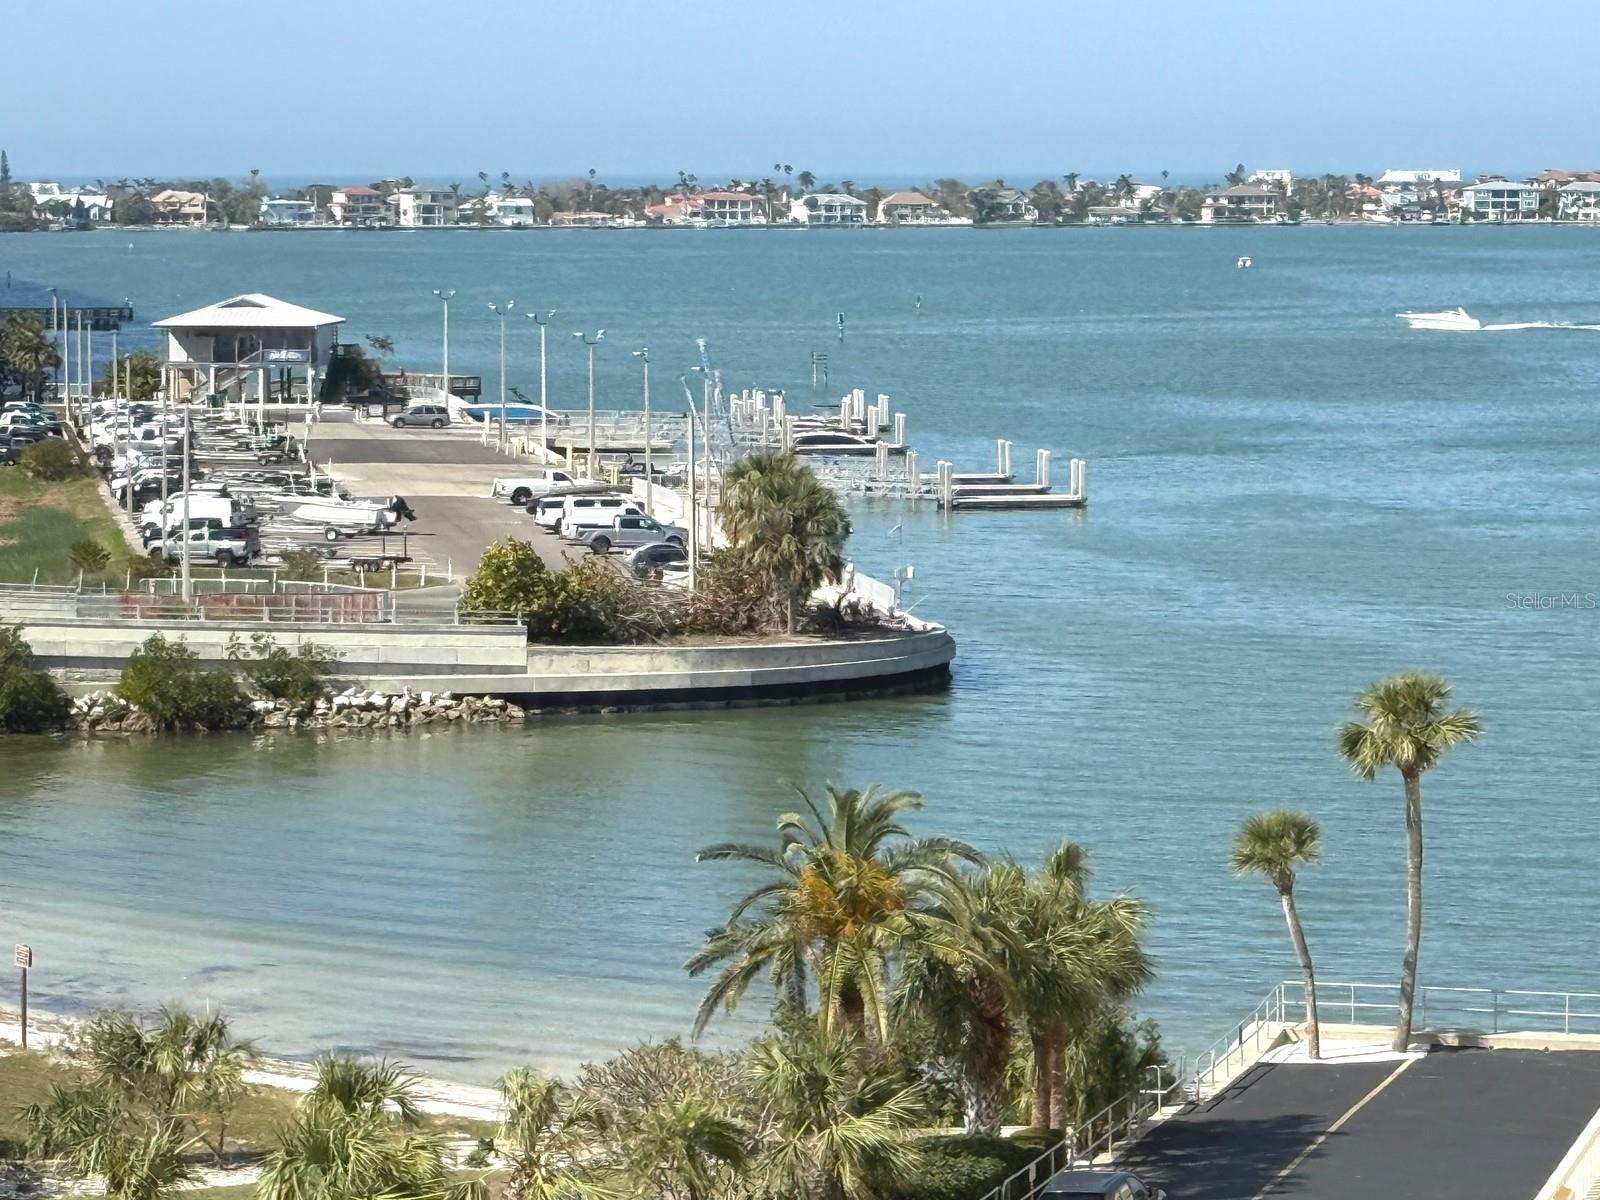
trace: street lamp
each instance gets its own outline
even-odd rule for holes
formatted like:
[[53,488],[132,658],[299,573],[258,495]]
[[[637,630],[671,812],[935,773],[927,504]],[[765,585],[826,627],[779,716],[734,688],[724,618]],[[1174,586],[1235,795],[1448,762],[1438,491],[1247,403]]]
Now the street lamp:
[[649,350],[647,346],[633,352],[634,357],[641,359],[643,367],[643,378],[645,479],[646,483],[645,496],[646,509],[649,510],[653,496],[652,452],[650,386],[650,365]]
[[445,402],[448,409],[450,396],[449,351],[449,301],[456,293],[456,289],[434,289],[432,294],[441,299],[443,308],[443,363],[442,386],[445,396]]
[[541,452],[544,460],[548,462],[548,418],[546,356],[546,327],[555,314],[555,310],[548,310],[542,318],[537,312],[524,313],[526,317],[536,323],[539,328],[540,354],[540,410]]
[[595,414],[594,365],[594,348],[603,338],[605,332],[603,328],[595,333],[592,338],[580,331],[575,331],[573,336],[580,338],[588,348],[588,418],[587,475],[592,480],[595,476],[597,462],[595,448],[596,433]]
[[506,354],[506,318],[510,316],[515,306],[515,300],[509,300],[502,306],[490,301],[487,307],[500,317],[500,401],[499,424],[499,445],[503,450],[506,438],[507,371]]

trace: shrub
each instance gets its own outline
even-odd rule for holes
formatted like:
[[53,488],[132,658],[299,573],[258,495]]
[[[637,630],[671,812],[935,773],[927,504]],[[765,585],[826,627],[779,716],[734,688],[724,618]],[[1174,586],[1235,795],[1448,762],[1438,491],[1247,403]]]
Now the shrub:
[[267,697],[300,703],[309,703],[327,696],[326,678],[340,659],[338,653],[311,642],[303,642],[293,651],[279,645],[270,635],[258,632],[251,635],[248,646],[236,637],[229,641],[228,659],[238,664],[246,680]]
[[288,549],[281,552],[282,564],[282,572],[285,578],[293,580],[315,581],[321,579],[324,571],[325,559],[316,550],[304,549]]
[[95,574],[105,570],[110,562],[110,552],[93,539],[83,539],[73,544],[69,549],[68,558],[71,565],[87,574]]
[[40,732],[61,727],[70,715],[70,702],[52,677],[45,672],[34,669],[31,646],[23,639],[18,628],[0,628],[0,732]]
[[25,449],[17,463],[24,474],[32,478],[53,482],[69,479],[78,473],[78,460],[73,450],[63,441],[46,438]]
[[152,636],[129,656],[117,689],[122,698],[146,712],[160,728],[223,728],[240,723],[246,706],[234,677],[226,671],[200,669],[196,653],[180,638],[170,641],[159,633]]
[[477,568],[464,585],[461,602],[462,608],[526,613],[537,603],[543,583],[549,572],[535,548],[529,543],[514,538],[492,544],[484,553]]
[[558,573],[547,572],[534,589],[533,602],[523,611],[531,641],[562,643],[613,643],[631,640],[626,629],[629,610],[629,585],[605,565],[585,559]]
[[907,1178],[883,1188],[887,1200],[979,1200],[997,1187],[1010,1175],[1037,1157],[1038,1151],[1009,1139],[979,1135],[928,1137],[917,1144],[918,1162]]

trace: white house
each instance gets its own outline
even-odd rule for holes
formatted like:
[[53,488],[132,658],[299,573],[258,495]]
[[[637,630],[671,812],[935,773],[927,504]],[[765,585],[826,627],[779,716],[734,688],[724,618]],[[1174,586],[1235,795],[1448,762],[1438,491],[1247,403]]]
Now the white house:
[[1285,195],[1292,191],[1294,180],[1292,172],[1287,169],[1264,169],[1256,171],[1249,176],[1246,182],[1279,187]]
[[337,225],[355,227],[375,227],[388,223],[389,217],[382,194],[374,188],[363,186],[349,186],[332,191],[328,208],[330,221]]
[[1231,187],[1223,191],[1208,194],[1202,199],[1200,223],[1263,222],[1274,221],[1285,209],[1286,199],[1276,186],[1247,183]]
[[969,193],[978,212],[986,214],[986,223],[1013,222],[1034,222],[1038,216],[1037,210],[1026,193],[1010,187],[981,187]]
[[342,317],[312,310],[260,294],[245,294],[152,323],[165,332],[164,387],[173,398],[181,401],[196,395],[222,394],[234,403],[272,398],[314,399],[334,353]]
[[688,197],[690,209],[698,216],[713,224],[726,225],[763,225],[767,223],[767,212],[763,198],[747,193],[732,191],[708,191]]
[[1537,219],[1541,189],[1533,185],[1503,180],[1487,180],[1462,188],[1464,210],[1477,220],[1516,221]]
[[57,219],[66,219],[78,217],[91,223],[100,223],[111,219],[114,202],[107,193],[83,188],[65,188],[53,181],[40,181],[21,185],[34,197],[36,213],[40,216]]
[[1600,182],[1588,181],[1576,181],[1563,186],[1559,191],[1557,216],[1558,220],[1600,224]]
[[530,197],[514,196],[504,196],[496,194],[488,197],[488,211],[490,220],[495,224],[508,227],[527,227],[537,224],[536,202]]
[[791,219],[809,226],[861,226],[867,223],[868,206],[866,201],[854,196],[841,193],[814,193],[791,201]]
[[1413,196],[1430,189],[1434,183],[1459,184],[1462,178],[1460,168],[1436,168],[1432,169],[1387,169],[1375,182],[1377,189],[1392,195],[1407,194]]
[[452,226],[457,223],[459,201],[458,194],[447,188],[412,187],[397,190],[388,197],[388,203],[394,210],[397,225],[407,228]]
[[312,201],[283,198],[264,198],[260,203],[259,220],[262,225],[273,227],[299,227],[314,224],[317,216],[316,206]]

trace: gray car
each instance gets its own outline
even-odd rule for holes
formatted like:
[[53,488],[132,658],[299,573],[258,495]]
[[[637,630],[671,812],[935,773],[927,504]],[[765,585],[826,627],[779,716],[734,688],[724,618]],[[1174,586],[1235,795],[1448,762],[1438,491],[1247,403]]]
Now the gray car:
[[1166,1193],[1161,1189],[1145,1183],[1132,1173],[1114,1169],[1070,1169],[1059,1172],[1050,1178],[1038,1194],[1038,1200],[1165,1200]]
[[419,426],[437,429],[442,428],[450,424],[448,409],[443,405],[431,404],[420,404],[411,406],[392,418],[390,422],[394,428],[400,429],[410,426]]

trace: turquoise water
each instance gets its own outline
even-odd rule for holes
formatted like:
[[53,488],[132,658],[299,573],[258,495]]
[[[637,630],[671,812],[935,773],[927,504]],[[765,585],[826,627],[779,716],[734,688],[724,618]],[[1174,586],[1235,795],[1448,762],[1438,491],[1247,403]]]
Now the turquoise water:
[[[1282,802],[1313,811],[1325,824],[1326,864],[1302,875],[1302,909],[1325,978],[1392,979],[1403,931],[1403,828],[1398,781],[1356,782],[1336,758],[1331,734],[1356,689],[1406,666],[1446,672],[1488,732],[1429,779],[1427,980],[1600,991],[1589,930],[1599,897],[1596,609],[1513,605],[1507,594],[1598,593],[1600,337],[1580,332],[1428,333],[1405,329],[1395,310],[1462,306],[1487,321],[1600,318],[1600,239],[1581,230],[1285,228],[888,233],[132,235],[0,236],[0,269],[117,298],[155,317],[254,289],[348,316],[352,333],[391,335],[408,367],[431,369],[438,356],[437,287],[453,287],[451,367],[493,375],[498,334],[487,300],[553,307],[552,401],[577,405],[585,369],[570,329],[608,329],[597,363],[601,406],[631,403],[639,381],[626,350],[651,344],[659,397],[705,335],[729,381],[809,392],[809,352],[828,351],[834,384],[891,393],[922,453],[985,468],[995,436],[1090,460],[1086,514],[959,514],[861,504],[853,553],[869,574],[915,563],[918,610],[950,623],[962,650],[949,694],[828,707],[552,720],[520,731],[458,730],[396,737],[0,742],[0,937],[34,944],[36,1002],[65,1011],[103,1002],[219,1001],[274,1050],[299,1054],[333,1044],[383,1050],[474,1081],[524,1058],[563,1067],[628,1039],[684,1031],[699,989],[678,967],[749,879],[691,859],[703,843],[765,836],[788,801],[780,782],[907,785],[927,794],[923,825],[1032,857],[1063,835],[1093,847],[1100,885],[1149,900],[1161,975],[1145,1002],[1179,1048],[1206,1043],[1294,964],[1270,888],[1225,871],[1226,844],[1243,813]],[[513,381],[528,391],[536,341],[526,323]]]

